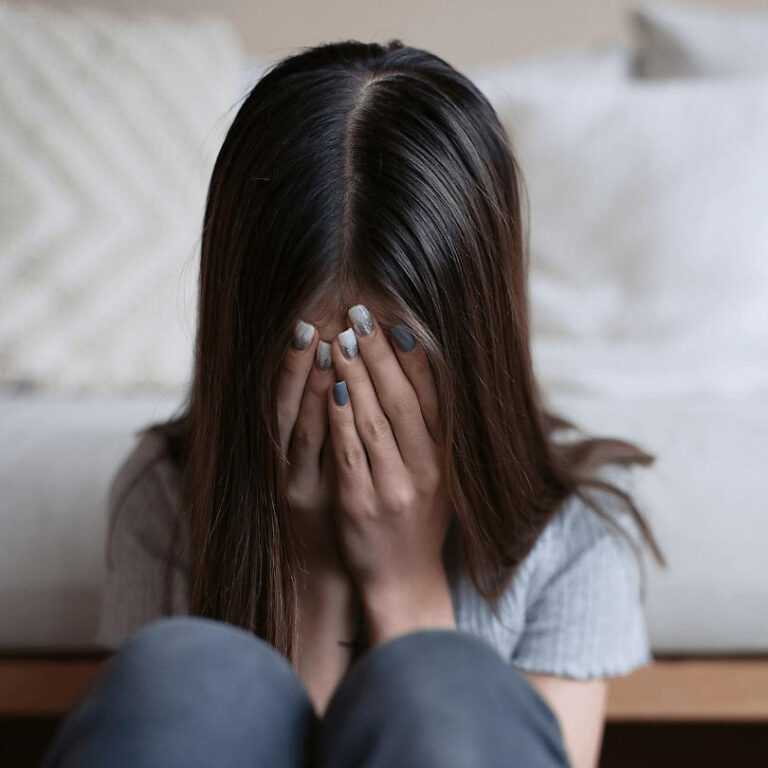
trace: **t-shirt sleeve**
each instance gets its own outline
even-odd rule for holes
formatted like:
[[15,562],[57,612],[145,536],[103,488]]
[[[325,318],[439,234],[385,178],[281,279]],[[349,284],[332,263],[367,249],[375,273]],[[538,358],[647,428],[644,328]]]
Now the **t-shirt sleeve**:
[[[544,531],[532,551],[534,566],[529,574],[524,628],[512,653],[511,664],[524,670],[584,680],[594,678],[623,675],[652,661],[641,595],[641,569],[633,548],[584,502],[575,496],[566,502]],[[606,491],[589,487],[587,491],[630,535],[638,547],[642,546],[639,527],[622,500]],[[600,475],[631,494],[635,469],[618,467]]]
[[128,635],[150,621],[174,613],[187,613],[186,576],[184,569],[177,563],[172,564],[170,574],[170,594],[166,590],[166,564],[172,537],[175,512],[155,462],[147,461],[146,441],[138,446],[119,468],[110,486],[108,506],[109,525],[105,551],[105,579],[102,585],[100,618],[95,643],[105,648],[115,650]]

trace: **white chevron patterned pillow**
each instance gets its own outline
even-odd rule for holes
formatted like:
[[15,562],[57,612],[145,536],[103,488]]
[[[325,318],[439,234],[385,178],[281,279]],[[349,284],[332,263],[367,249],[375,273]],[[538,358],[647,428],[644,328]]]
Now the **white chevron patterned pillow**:
[[115,392],[184,387],[190,376],[194,336],[199,244],[206,192],[215,157],[239,105],[245,56],[238,34],[227,22],[211,16],[176,20],[149,15],[127,18],[92,9],[64,12],[37,3],[1,3],[0,8],[0,386],[10,391]]

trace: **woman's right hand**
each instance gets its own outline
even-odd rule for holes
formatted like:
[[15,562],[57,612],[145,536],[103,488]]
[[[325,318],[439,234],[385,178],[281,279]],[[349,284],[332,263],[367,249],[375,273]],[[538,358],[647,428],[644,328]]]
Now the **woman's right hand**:
[[352,584],[340,552],[332,510],[333,496],[336,476],[335,459],[329,432],[327,393],[335,379],[329,343],[321,341],[315,327],[300,320],[296,324],[294,339],[283,359],[279,373],[277,401],[278,421],[282,454],[288,460],[282,464],[287,474],[287,495],[290,508],[290,519],[304,550],[303,564],[309,578],[329,583]]

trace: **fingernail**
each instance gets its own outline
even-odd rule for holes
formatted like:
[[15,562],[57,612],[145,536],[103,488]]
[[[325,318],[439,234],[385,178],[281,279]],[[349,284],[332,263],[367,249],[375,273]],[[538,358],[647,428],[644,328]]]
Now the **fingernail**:
[[344,356],[350,359],[357,357],[359,352],[356,337],[353,328],[349,328],[338,334],[338,339]]
[[370,313],[363,304],[359,304],[352,307],[348,310],[348,315],[353,323],[354,329],[357,334],[365,336],[369,335],[373,332],[374,322]]
[[404,326],[399,324],[397,325],[391,326],[390,331],[400,349],[405,352],[412,351],[416,345],[415,336]]
[[342,380],[341,382],[334,383],[333,388],[333,394],[336,404],[343,407],[348,401],[348,390],[346,381]]
[[316,352],[316,364],[320,370],[326,370],[332,365],[331,349],[331,345],[324,341],[320,340]]
[[301,350],[306,348],[312,341],[314,334],[314,326],[301,320],[297,320],[294,329],[293,346],[297,349]]

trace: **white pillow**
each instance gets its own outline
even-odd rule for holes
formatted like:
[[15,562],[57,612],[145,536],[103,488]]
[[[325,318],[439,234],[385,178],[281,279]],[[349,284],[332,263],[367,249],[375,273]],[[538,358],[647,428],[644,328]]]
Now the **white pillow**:
[[241,83],[240,87],[243,97],[247,96],[255,85],[261,79],[278,59],[272,60],[263,57],[246,54],[241,65]]
[[190,377],[195,324],[200,235],[207,187],[214,161],[240,96],[243,50],[233,26],[212,16],[177,21],[149,15],[127,18],[92,9],[64,12],[42,4],[1,2],[0,7],[0,173],[0,382],[4,388],[77,392],[182,387]]
[[616,395],[687,390],[737,392],[768,386],[768,87],[768,82],[706,80],[628,81],[620,87],[558,82],[519,83],[495,104],[512,139],[530,198],[530,285],[535,345],[542,377],[561,387]]
[[630,9],[630,30],[636,52],[632,65],[633,74],[642,77],[678,77],[730,75],[768,75],[768,13],[690,5],[671,2],[656,2]]
[[470,71],[466,73],[491,102],[505,98],[507,89],[521,82],[542,81],[546,84],[554,79],[565,79],[569,81],[590,82],[606,86],[619,84],[630,75],[633,51],[623,44],[609,43],[599,43],[590,45],[570,47],[500,62]]

